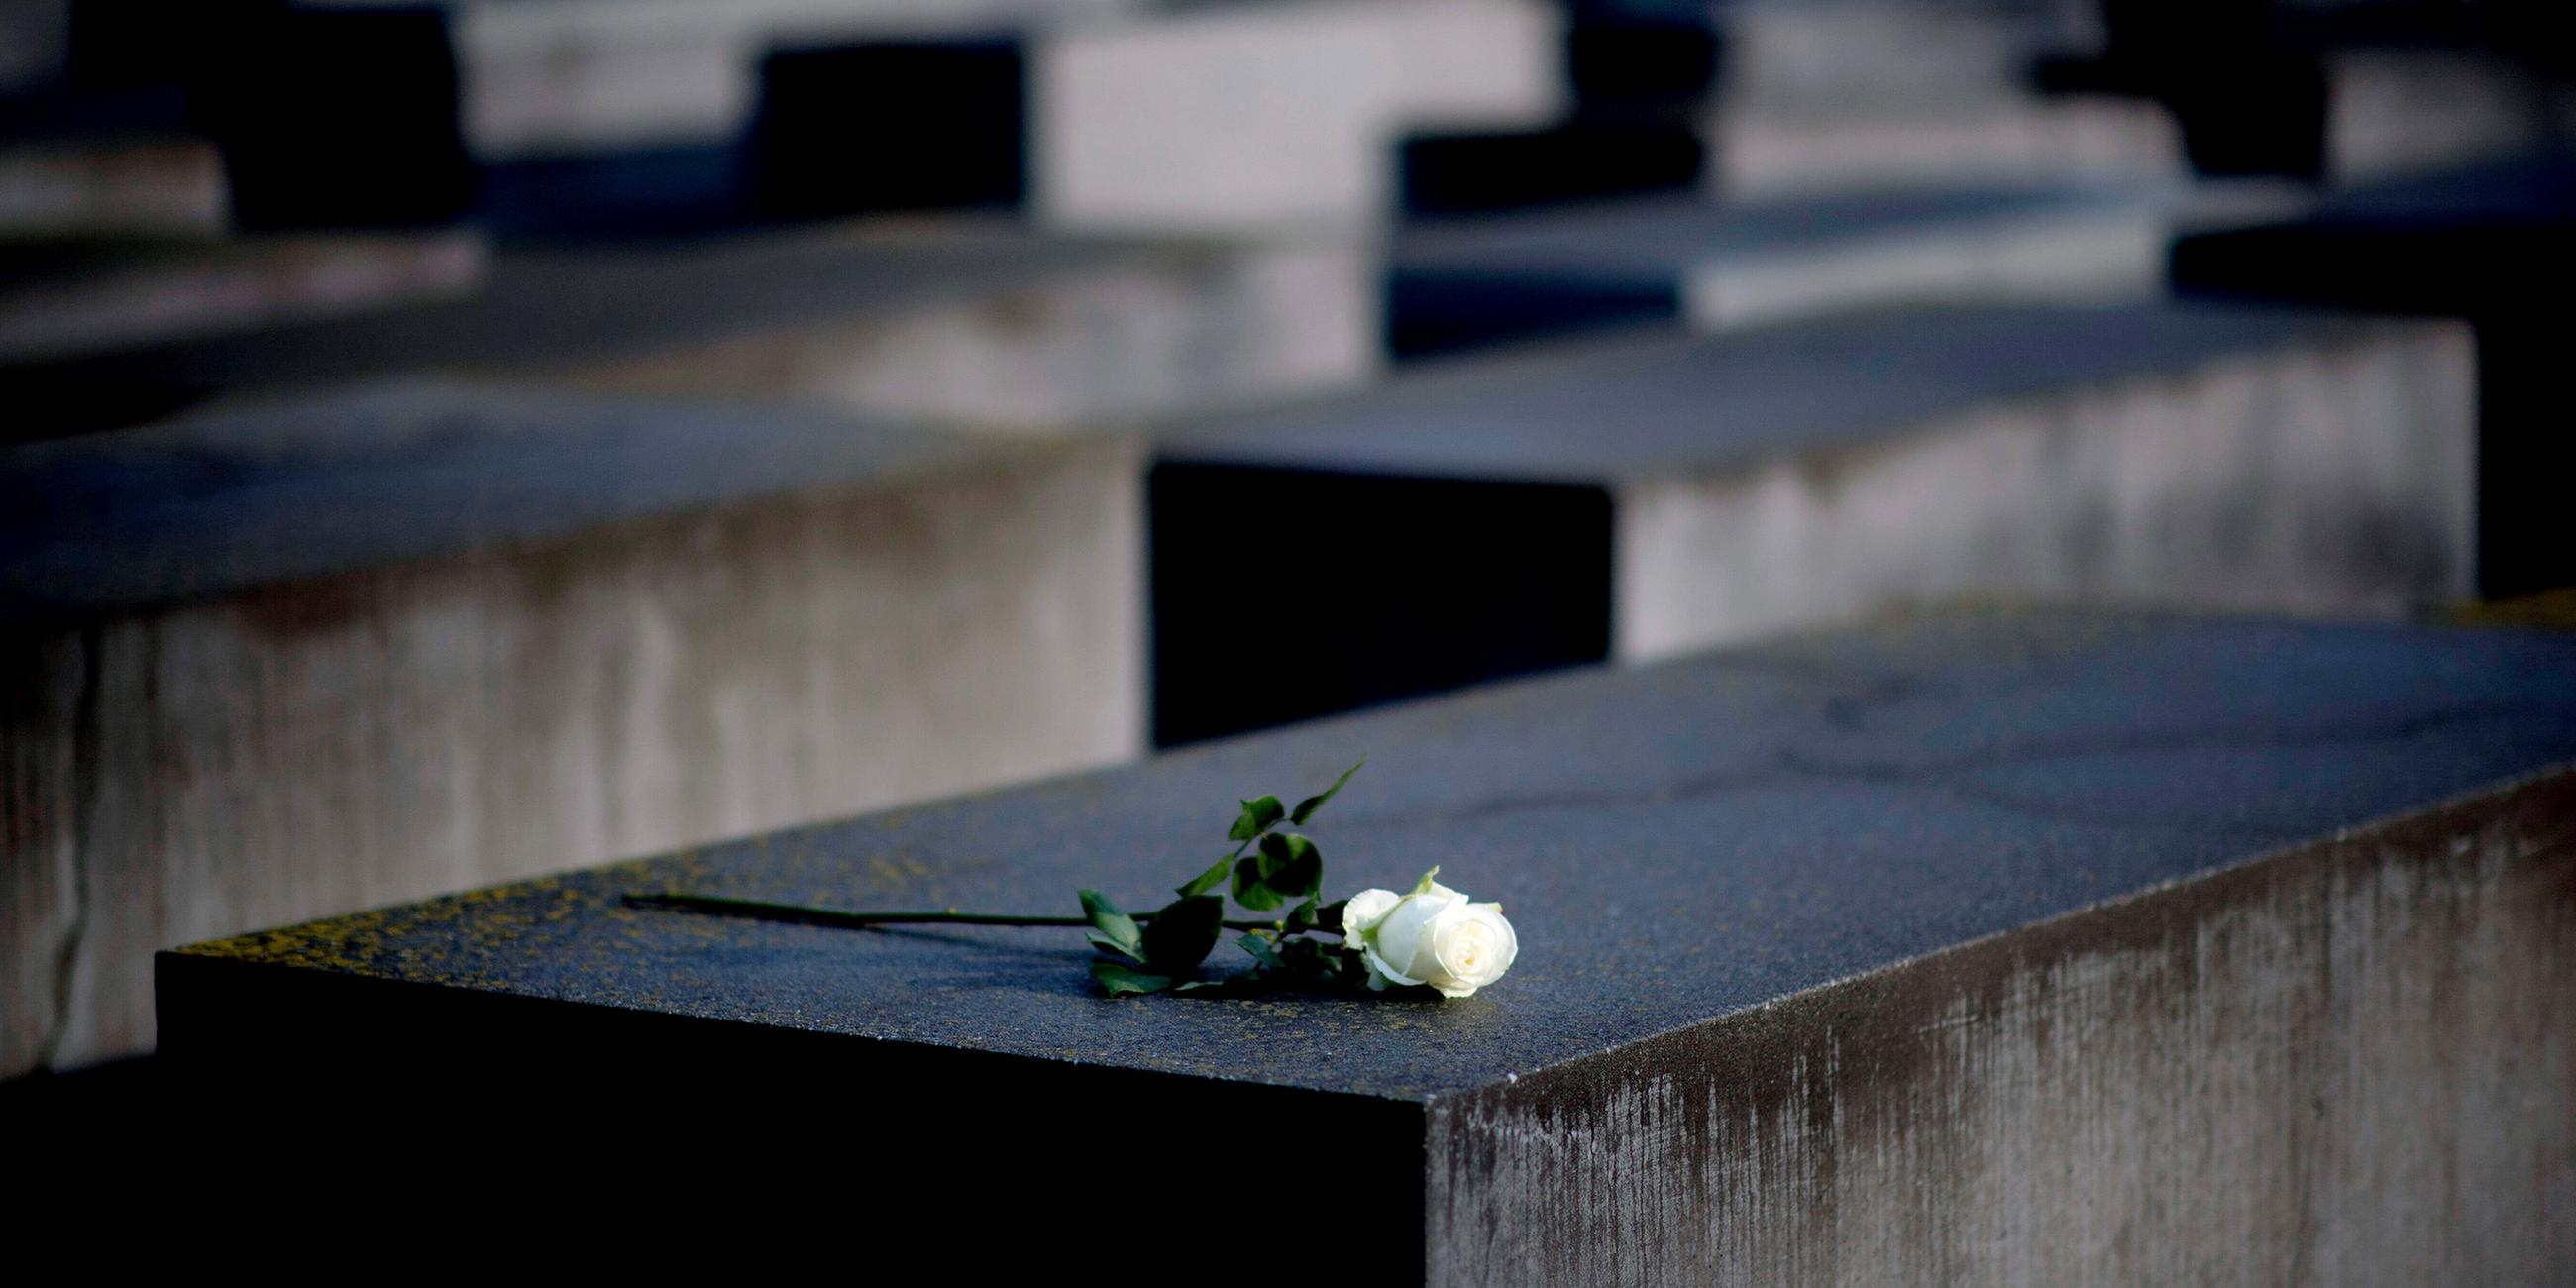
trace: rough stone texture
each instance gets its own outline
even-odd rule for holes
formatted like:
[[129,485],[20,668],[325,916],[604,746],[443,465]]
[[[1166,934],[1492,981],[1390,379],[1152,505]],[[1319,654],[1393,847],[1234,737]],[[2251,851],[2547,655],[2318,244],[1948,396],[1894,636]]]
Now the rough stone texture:
[[1208,5],[1161,21],[1063,32],[1038,47],[1032,71],[1034,209],[1053,225],[1088,228],[1264,227],[1320,221],[1344,224],[1376,220],[1393,210],[1392,145],[1401,128],[1450,125],[1529,126],[1551,119],[1564,106],[1561,15],[1528,0],[1332,0],[1282,5]]
[[2576,466],[2576,440],[2566,433],[2563,363],[2576,330],[2556,302],[2576,288],[2576,258],[2564,253],[2576,233],[2576,155],[2561,150],[2337,192],[2304,219],[2204,231],[2175,241],[2170,261],[2175,291],[2191,296],[2299,302],[2303,305],[2464,318],[2476,334],[2478,386],[2478,552],[2480,593],[2490,598],[2519,597],[2576,583],[2576,544],[2565,540],[2564,480]]
[[2475,370],[2465,327],[2408,325],[2211,358],[2191,365],[1934,416],[1873,443],[1772,458],[1746,467],[1632,480],[1620,490],[1617,646],[1622,657],[1653,658],[1898,604],[1965,595],[2033,596],[2093,603],[2382,616],[2470,595],[2475,587]]
[[826,420],[429,390],[18,451],[0,486],[14,501],[5,637],[9,687],[0,817],[9,898],[0,917],[0,1071],[71,1065],[150,1048],[149,953],[169,944],[1121,759],[1143,744],[1140,459],[1123,439],[1004,450]]
[[1374,265],[1348,240],[1142,242],[1041,236],[998,223],[887,220],[699,243],[495,254],[485,290],[469,299],[347,320],[272,328],[248,335],[0,370],[40,398],[20,434],[155,395],[172,404],[226,390],[298,389],[437,370],[633,391],[812,403],[1004,428],[1046,428],[1335,387],[1375,370],[1379,289]]
[[[330,1087],[362,1104],[418,1061],[543,1084],[594,1035],[616,1033],[617,1091],[648,1105],[697,1091],[700,1070],[821,1098],[770,1101],[785,1122],[828,1110],[872,1070],[940,1070],[919,1091],[942,1110],[967,1085],[977,1112],[937,1122],[957,1158],[1060,1124],[1066,1096],[1103,1095],[1122,1114],[1169,1095],[1220,1113],[1294,1108],[1352,1166],[1408,1121],[1426,1147],[1420,1177],[1424,1277],[1438,1284],[2251,1278],[2549,1282],[2576,1268],[2568,1100],[2576,1031],[2576,639],[2514,633],[2031,614],[1984,614],[1879,623],[1649,668],[1590,672],[1210,746],[1123,770],[189,948],[160,958],[165,1045],[200,1068]],[[1510,977],[1465,1002],[1094,1000],[1071,931],[866,933],[628,909],[625,890],[679,888],[860,907],[1069,908],[1078,883],[1145,905],[1242,794],[1319,783],[1365,748],[1372,762],[1316,826],[1334,891],[1404,881],[1425,866],[1512,911],[1524,949]],[[1387,1184],[1380,1216],[1409,1221],[1403,1184]]]
[[1433,1106],[1427,1265],[1439,1284],[2298,1283],[2560,1282],[2576,1271],[2576,1113],[2576,787],[2565,777],[2294,849],[2264,862],[1875,973],[1794,1000]]
[[2473,561],[2474,391],[2468,335],[2456,324],[2360,321],[2313,313],[2152,306],[1934,311],[1698,339],[1630,339],[1437,364],[1382,391],[1177,430],[1162,448],[1166,460],[1333,473],[1600,484],[1616,510],[1616,653],[1653,658],[1903,602],[1973,595],[2068,597],[2111,603],[2383,613],[2468,593]]

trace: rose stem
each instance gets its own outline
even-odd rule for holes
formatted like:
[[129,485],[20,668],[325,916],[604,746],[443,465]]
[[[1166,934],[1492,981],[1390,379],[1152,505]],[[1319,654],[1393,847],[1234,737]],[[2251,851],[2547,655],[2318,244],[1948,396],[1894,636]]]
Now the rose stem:
[[[938,924],[1083,928],[1092,924],[1082,917],[963,913],[954,910],[853,912],[809,906],[680,893],[629,893],[624,901],[631,906],[664,908],[713,915],[858,929],[897,924]],[[1230,919],[1221,922],[1226,928],[1241,930],[1277,929],[1279,922]],[[1132,919],[1142,924],[1153,919],[1153,912],[1130,913]]]

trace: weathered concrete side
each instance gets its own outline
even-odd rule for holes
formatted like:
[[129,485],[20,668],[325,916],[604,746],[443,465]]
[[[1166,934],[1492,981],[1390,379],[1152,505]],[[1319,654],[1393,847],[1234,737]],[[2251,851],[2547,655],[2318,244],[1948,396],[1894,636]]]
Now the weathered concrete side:
[[1724,199],[1738,200],[1886,186],[2026,180],[2116,180],[2179,181],[2189,176],[2179,132],[2170,116],[2155,104],[2111,99],[1997,100],[1901,110],[1768,109],[1725,103],[1707,115],[1702,128],[1711,145],[1710,188]]
[[1632,478],[1618,490],[1616,652],[1627,660],[1646,660],[1905,603],[1987,595],[2225,610],[2385,614],[2470,593],[2474,550],[2474,357],[2465,327],[2411,322],[2374,327],[2341,341],[2227,358],[2179,375],[2137,379],[1999,406],[1858,447],[1784,454],[1754,468],[1686,478]]
[[0,236],[25,237],[125,234],[201,236],[223,232],[229,220],[231,196],[221,157],[212,144],[194,139],[173,137],[42,143],[0,147]]
[[1072,228],[1266,227],[1316,221],[1350,224],[1376,220],[1393,205],[1390,148],[1401,126],[1463,123],[1502,127],[1538,125],[1563,108],[1562,14],[1529,0],[1322,0],[1314,3],[1213,7],[1149,22],[1062,32],[1039,45],[1031,70],[1033,206],[1045,222]]
[[2383,179],[2564,144],[2576,116],[2576,96],[2499,60],[2425,50],[2343,51],[2329,63],[2328,174],[2341,184]]
[[1687,323],[1699,331],[1721,331],[1870,308],[1947,303],[2141,299],[2161,288],[2167,238],[2166,213],[2152,202],[2096,204],[1909,231],[1783,250],[1773,255],[1713,259],[1693,268],[1684,281],[1683,310]]
[[1435,1106],[1429,1131],[1428,1282],[1440,1285],[2058,1283],[2554,1283],[2576,1276],[2576,1122],[2564,1109],[2576,1072],[2576,775],[2562,773],[1999,936]]
[[1141,463],[1134,443],[1104,437],[835,491],[622,525],[556,543],[350,574],[25,636],[6,644],[9,682],[0,742],[0,865],[9,899],[0,910],[0,1075],[130,1053],[152,1045],[150,953],[173,944],[1125,759],[1143,748]]
[[900,310],[836,321],[800,319],[629,357],[556,366],[495,368],[514,378],[642,395],[794,402],[897,417],[925,417],[959,428],[1026,432],[1095,427],[1161,413],[1265,400],[1361,383],[1380,369],[1382,296],[1376,252],[1351,238],[1326,236],[1226,247],[1182,264],[1177,257],[1108,264]]

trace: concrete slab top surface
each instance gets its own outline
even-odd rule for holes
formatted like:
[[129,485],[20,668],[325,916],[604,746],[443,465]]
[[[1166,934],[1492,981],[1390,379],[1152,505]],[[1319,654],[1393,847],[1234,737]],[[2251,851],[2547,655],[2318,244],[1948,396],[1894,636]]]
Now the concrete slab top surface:
[[483,289],[470,297],[348,320],[278,326],[220,339],[163,344],[66,362],[0,364],[0,378],[91,383],[127,380],[211,388],[349,381],[432,368],[532,366],[624,356],[751,331],[889,315],[930,303],[997,295],[1067,276],[1149,265],[1186,273],[1220,266],[1243,245],[1219,239],[1140,239],[1037,232],[1006,218],[957,217],[863,220],[837,225],[696,239],[642,241],[572,249],[526,249],[493,255]]
[[1857,445],[1932,418],[2105,382],[2190,370],[2208,362],[2364,335],[2388,323],[2282,308],[2146,303],[2105,306],[2007,306],[1907,311],[1708,336],[1657,333],[1543,346],[1427,363],[1379,388],[1253,413],[1194,420],[1165,430],[1159,450],[1173,460],[1423,476],[1605,482],[1661,472],[1723,469],[1790,453]]
[[877,479],[1026,448],[820,413],[420,381],[321,395],[124,431],[0,447],[0,624],[132,609],[377,565],[565,535],[598,525]]
[[[2576,758],[2576,637],[2504,632],[2002,612],[1883,621],[1645,669],[1582,672],[1219,743],[1136,766],[181,949],[173,960],[228,972],[228,989],[323,975],[354,989],[405,980],[458,1000],[509,997],[1418,1102],[1482,1087],[2491,786]],[[831,905],[1071,913],[1078,885],[1148,909],[1217,853],[1237,796],[1311,792],[1364,752],[1370,764],[1308,829],[1325,853],[1327,894],[1404,884],[1435,863],[1459,889],[1504,903],[1523,945],[1513,972],[1473,998],[1444,1002],[1299,996],[1252,1000],[1096,998],[1073,930],[972,929],[868,933],[624,907],[626,891],[681,890]]]
[[1513,275],[1664,284],[1705,263],[1813,250],[1841,242],[1937,234],[1947,229],[2052,216],[2133,211],[2156,196],[2150,192],[2106,186],[1995,185],[1810,196],[1721,205],[1696,195],[1668,195],[1552,210],[1420,222],[1402,229],[1391,254],[1395,271],[1420,273],[1507,272]]

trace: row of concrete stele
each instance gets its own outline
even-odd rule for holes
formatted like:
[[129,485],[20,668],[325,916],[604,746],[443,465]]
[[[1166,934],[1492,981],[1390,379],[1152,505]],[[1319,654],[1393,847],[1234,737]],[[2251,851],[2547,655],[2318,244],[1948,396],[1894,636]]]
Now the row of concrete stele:
[[[2469,337],[2460,325],[2149,305],[1912,312],[1711,339],[1657,334],[1485,356],[1284,409],[1190,417],[1155,438],[1119,432],[1019,442],[806,412],[421,382],[22,448],[11,472],[27,497],[78,498],[24,529],[12,570],[24,799],[48,802],[12,944],[44,945],[82,916],[74,989],[141,1007],[140,955],[175,941],[1127,758],[1149,747],[1555,665],[1658,657],[1895,603],[1975,595],[2385,614],[2471,590],[2475,395]],[[119,1050],[148,1035],[148,1011],[98,1009],[77,1050]]]
[[[968,206],[1017,208],[1056,228],[1261,228],[1370,219],[1399,204],[1432,210],[1701,182],[1735,200],[1867,185],[2179,177],[2184,166],[2363,179],[2536,140],[2562,106],[2526,66],[2441,48],[2332,49],[2293,56],[2285,73],[2260,64],[2216,67],[2188,94],[2164,65],[2192,43],[2133,13],[2111,33],[2071,30],[2013,4],[1737,4],[1704,16],[1689,5],[1483,0],[1355,0],[1148,7],[1133,0],[974,0],[940,5],[862,0],[616,6],[565,1],[413,7],[318,5],[187,16],[106,39],[100,23],[66,23],[62,1],[11,7],[0,91],[37,105],[0,123],[20,139],[0,148],[0,228],[196,230],[413,223],[475,211],[521,231],[666,230],[728,219]],[[2233,137],[2281,141],[2246,156]],[[903,130],[852,129],[893,117]]]
[[[68,257],[0,292],[0,365],[23,413],[0,467],[9,688],[0,1075],[139,1052],[153,1041],[148,954],[172,944],[1133,758],[1150,749],[1553,667],[1648,660],[1907,603],[1981,597],[2386,616],[2472,594],[2480,568],[2480,362],[2464,325],[2163,300],[2169,237],[2302,196],[2191,183],[2171,121],[2139,104],[2010,93],[1991,27],[1928,16],[1876,30],[1760,9],[1727,45],[1739,73],[1612,129],[1555,10],[1489,0],[1055,16],[1004,45],[1030,102],[1006,125],[1033,166],[1001,217],[810,223],[690,241],[528,244],[467,229],[279,234]],[[744,11],[476,5],[450,34],[466,71],[461,154],[492,192],[549,175],[586,194],[603,171],[544,167],[576,153],[616,161],[760,130],[755,53],[797,35]],[[124,172],[57,151],[16,210],[258,220],[259,165],[190,166]],[[1896,87],[1814,55],[1940,39],[1939,83]],[[1488,183],[1527,158],[1598,157],[1611,137],[1644,141],[1630,170],[1564,165],[1556,192]],[[1489,206],[1639,188],[1601,204],[1378,226],[1393,205]],[[158,206],[105,177],[215,183]],[[1687,166],[1656,162],[1680,128]]]

